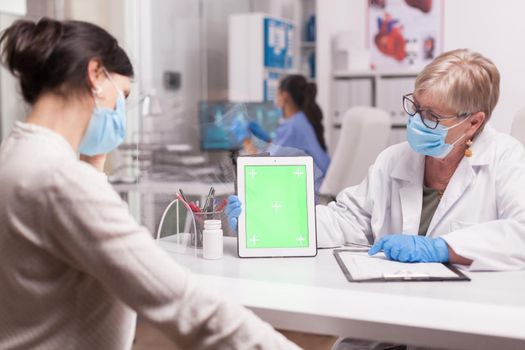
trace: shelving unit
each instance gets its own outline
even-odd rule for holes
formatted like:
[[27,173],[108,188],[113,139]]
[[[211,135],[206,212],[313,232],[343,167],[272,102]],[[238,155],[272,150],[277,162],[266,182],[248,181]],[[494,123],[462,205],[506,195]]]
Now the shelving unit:
[[314,42],[303,41],[302,43],[301,41],[301,48],[306,50],[309,49],[315,49],[316,47],[316,43]]
[[294,22],[262,13],[232,14],[229,19],[229,49],[228,47],[229,100],[239,102],[274,101],[279,81],[283,75],[291,74],[297,71],[296,54],[296,30]]
[[402,107],[402,96],[407,93],[413,91],[414,84],[418,71],[335,71],[332,75],[332,94],[331,98],[332,114],[331,122],[329,128],[331,134],[330,137],[332,147],[336,145],[341,127],[341,119],[349,108],[356,106],[373,106],[381,108],[387,111],[392,116],[392,131],[389,144],[394,144],[405,140],[405,128],[407,116]]
[[[298,13],[296,17],[298,23],[296,23],[297,31],[297,36],[300,40],[298,51],[298,69],[299,73],[305,76],[310,81],[315,82],[316,50],[316,41],[308,40],[307,28],[310,17],[316,15],[316,0],[303,0],[299,2]],[[313,62],[311,61],[310,56],[313,55]],[[313,63],[313,71],[312,70],[312,63]]]

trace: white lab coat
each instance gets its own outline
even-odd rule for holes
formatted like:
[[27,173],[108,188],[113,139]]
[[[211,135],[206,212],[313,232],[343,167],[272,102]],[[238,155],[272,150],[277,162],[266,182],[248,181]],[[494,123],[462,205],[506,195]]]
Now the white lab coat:
[[[431,222],[427,233],[428,237],[442,237],[454,251],[460,255],[473,260],[469,270],[516,270],[525,268],[525,153],[522,144],[510,136],[496,131],[488,125],[472,145],[473,156],[462,160],[450,181]],[[405,142],[390,147],[381,153],[369,171],[367,178],[360,184],[343,190],[328,206],[317,205],[318,247],[334,247],[349,242],[372,243],[385,235],[400,233],[417,235],[422,207],[422,194],[425,157],[415,152]]]

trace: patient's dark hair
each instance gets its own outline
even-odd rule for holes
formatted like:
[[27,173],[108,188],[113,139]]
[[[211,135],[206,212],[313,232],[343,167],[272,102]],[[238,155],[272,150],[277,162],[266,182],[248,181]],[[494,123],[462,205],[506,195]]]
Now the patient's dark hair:
[[19,20],[15,22],[3,32],[0,38],[2,64],[6,66],[19,80],[23,97],[28,103],[33,104],[42,93],[52,91],[67,97],[74,93],[90,92],[91,88],[88,81],[88,64],[91,59],[98,59],[108,72],[115,73],[129,77],[133,77],[133,68],[129,58],[113,36],[98,26],[90,23],[78,21],[59,21],[47,18],[43,18],[36,22],[25,20]]
[[297,106],[305,115],[314,129],[317,139],[322,149],[326,151],[327,149],[324,137],[324,128],[322,123],[323,115],[319,106],[316,102],[317,87],[315,83],[308,82],[304,76],[300,75],[288,75],[280,81],[279,89],[283,92],[288,92],[294,102]]

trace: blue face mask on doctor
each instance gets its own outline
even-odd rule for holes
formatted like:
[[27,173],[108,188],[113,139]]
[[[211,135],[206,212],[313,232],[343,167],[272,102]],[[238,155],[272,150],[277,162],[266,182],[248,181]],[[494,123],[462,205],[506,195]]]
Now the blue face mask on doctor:
[[87,129],[79,145],[78,151],[82,154],[89,156],[108,153],[118,147],[124,141],[126,130],[126,122],[125,99],[123,92],[117,86],[106,70],[104,69],[106,75],[117,92],[117,98],[115,110],[108,108],[99,106],[95,97],[95,107]]
[[455,144],[459,142],[465,135],[463,135],[456,140],[451,144],[447,144],[445,141],[449,130],[458,126],[465,122],[471,116],[469,115],[461,121],[449,127],[446,127],[439,123],[435,129],[431,129],[424,124],[419,113],[416,114],[408,118],[407,127],[407,140],[413,150],[421,154],[437,158],[445,158],[452,150]]

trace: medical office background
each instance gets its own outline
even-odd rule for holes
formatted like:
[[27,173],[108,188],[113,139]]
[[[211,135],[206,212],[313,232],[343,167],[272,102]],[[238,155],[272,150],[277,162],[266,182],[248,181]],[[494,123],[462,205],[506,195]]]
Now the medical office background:
[[[231,16],[258,13],[290,23],[294,27],[293,64],[278,74],[301,73],[318,85],[318,102],[324,113],[325,135],[331,155],[337,147],[341,129],[341,119],[346,110],[356,105],[375,105],[391,114],[393,126],[388,144],[404,141],[402,95],[408,92],[420,67],[382,68],[371,69],[367,57],[370,20],[369,0],[69,0],[1,0],[0,26],[1,30],[20,17],[39,18],[43,16],[90,21],[102,26],[115,35],[132,59],[136,72],[128,108],[128,131],[126,143],[112,154],[106,171],[129,203],[132,213],[154,233],[166,203],[172,200],[179,184],[199,184],[192,195],[198,196],[210,187],[205,184],[221,182],[227,185],[234,181],[229,164],[232,152],[202,150],[202,132],[199,119],[199,107],[202,102],[228,101],[232,95],[230,83],[232,53],[230,39],[238,35],[228,26]],[[500,131],[510,133],[514,116],[525,104],[525,46],[521,45],[521,34],[525,32],[525,2],[518,0],[443,0],[440,15],[440,52],[465,47],[479,52],[493,60],[501,72],[501,97],[495,111],[493,126]],[[28,110],[19,96],[15,81],[3,67],[0,73],[0,135],[3,139],[9,132],[15,120],[24,118]],[[358,52],[360,59],[353,60],[344,55]],[[152,185],[145,190],[138,187],[141,181]]]

